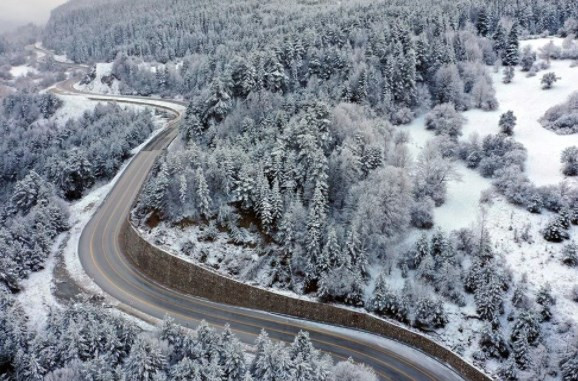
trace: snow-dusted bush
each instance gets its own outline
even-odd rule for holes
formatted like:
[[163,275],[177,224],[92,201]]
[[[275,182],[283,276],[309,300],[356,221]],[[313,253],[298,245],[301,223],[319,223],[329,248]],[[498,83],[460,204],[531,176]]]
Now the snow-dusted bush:
[[464,84],[460,76],[458,68],[454,65],[444,65],[435,73],[432,96],[436,104],[453,103],[456,109],[460,111],[466,110],[470,108],[470,100],[468,95],[464,91]]
[[534,64],[537,58],[536,57],[536,52],[530,47],[532,46],[527,46],[522,50],[522,54],[520,60],[520,65],[522,69],[522,71],[526,71],[526,72],[530,71]]
[[516,124],[517,119],[513,112],[513,111],[510,110],[500,116],[499,124],[500,130],[502,133],[508,136],[512,136],[514,132],[514,128]]
[[422,200],[418,200],[413,204],[410,212],[411,214],[411,225],[420,229],[432,229],[434,222],[433,217],[433,211],[435,204],[433,200],[428,197],[424,197]]
[[578,147],[572,146],[573,147],[568,147],[562,152],[561,157],[561,163],[563,164],[562,173],[566,176],[578,176]]
[[415,326],[423,330],[430,330],[444,327],[447,323],[447,317],[443,307],[443,304],[440,300],[424,297],[417,302],[414,321]]
[[513,66],[506,66],[503,71],[503,77],[502,82],[505,84],[510,84],[512,81],[515,75],[515,70]]
[[542,89],[551,89],[554,83],[561,79],[561,78],[557,76],[554,72],[551,72],[544,74],[541,80]]
[[543,207],[548,210],[552,212],[558,213],[564,208],[566,203],[562,188],[558,186],[550,185],[552,186],[543,186],[536,189],[540,195],[542,202]]
[[578,266],[578,246],[574,241],[563,246],[561,253],[561,262],[568,266],[574,267]]
[[405,125],[410,124],[413,120],[415,116],[411,109],[410,109],[406,107],[402,107],[391,115],[391,122],[395,125]]
[[369,300],[367,309],[379,315],[391,318],[401,322],[408,322],[409,312],[409,307],[407,299],[402,294],[395,292],[387,285],[385,276],[381,275],[378,279],[372,298]]
[[527,154],[524,147],[513,139],[503,134],[489,135],[484,138],[480,146],[477,142],[463,145],[460,153],[460,157],[465,158],[467,163],[470,168],[477,168],[482,176],[487,177],[494,177],[498,171],[505,168],[512,167],[523,170]]
[[497,109],[499,105],[497,100],[495,91],[490,81],[484,78],[480,78],[474,85],[470,94],[472,107],[481,109],[485,111],[492,111]]
[[434,131],[436,135],[445,135],[454,138],[460,137],[462,133],[461,131],[466,119],[459,113],[455,109],[454,105],[450,103],[445,103],[435,106],[426,117],[426,128]]
[[509,202],[519,206],[523,206],[533,210],[535,212],[539,212],[541,208],[541,204],[535,188],[526,175],[519,171],[516,166],[501,169],[495,173],[495,179],[493,183],[499,192],[507,198]]
[[447,190],[447,184],[450,180],[460,178],[452,161],[443,157],[438,147],[429,142],[420,153],[416,165],[416,170],[414,174],[414,186],[413,191],[415,199],[419,201],[428,198],[434,201],[436,206],[441,206],[445,201]]
[[568,357],[563,360],[561,365],[562,381],[573,381],[578,380],[578,352],[574,352]]
[[319,284],[319,288],[318,295],[321,300],[327,302],[340,302],[355,306],[363,306],[363,278],[361,274],[345,268],[339,268],[330,271],[321,277]]
[[551,59],[558,59],[561,57],[562,53],[562,48],[554,44],[552,40],[542,47],[538,49],[539,53],[538,54],[540,58],[546,61],[548,61]]
[[542,232],[544,239],[550,242],[559,243],[570,238],[567,229],[563,225],[559,218],[556,218],[547,223]]
[[565,103],[553,107],[547,110],[543,117],[540,120],[541,124],[547,129],[551,130],[561,135],[573,134],[578,132],[578,92],[574,92]]
[[570,295],[571,300],[577,303],[578,303],[578,285],[575,285],[574,287],[573,285]]
[[498,358],[508,358],[510,353],[510,352],[507,340],[502,334],[499,330],[493,329],[489,324],[484,327],[481,333],[479,343],[480,347],[489,357]]
[[377,381],[378,377],[372,369],[363,365],[364,364],[357,365],[349,361],[344,361],[336,364],[334,369],[332,373],[333,378],[332,379],[336,381]]

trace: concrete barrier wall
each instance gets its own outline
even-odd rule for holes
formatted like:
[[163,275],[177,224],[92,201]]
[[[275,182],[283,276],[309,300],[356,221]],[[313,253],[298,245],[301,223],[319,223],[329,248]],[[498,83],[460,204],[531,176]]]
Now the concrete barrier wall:
[[152,245],[141,236],[127,219],[121,228],[120,243],[123,252],[138,270],[151,279],[165,286],[187,294],[204,298],[219,303],[266,311],[328,324],[358,329],[393,339],[419,349],[450,365],[466,379],[474,381],[491,380],[479,370],[446,348],[421,335],[364,313],[357,312],[327,304],[301,300],[278,294],[242,283],[181,259]]

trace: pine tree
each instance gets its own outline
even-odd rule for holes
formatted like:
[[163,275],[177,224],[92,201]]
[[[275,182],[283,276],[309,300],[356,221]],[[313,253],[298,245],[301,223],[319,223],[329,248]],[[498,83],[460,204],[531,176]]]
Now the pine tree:
[[42,366],[40,361],[35,354],[24,353],[21,349],[16,356],[16,371],[18,375],[18,380],[35,381],[41,381],[44,379],[43,375],[47,372]]
[[503,77],[502,82],[505,84],[510,84],[512,81],[515,75],[515,71],[513,66],[506,66],[504,69],[503,73]]
[[493,36],[492,35],[493,45],[494,50],[500,58],[504,59],[504,53],[508,45],[507,42],[507,38],[506,33],[504,29],[500,23],[496,29]]
[[533,313],[525,311],[520,313],[515,321],[513,326],[510,338],[512,342],[516,341],[523,335],[529,344],[534,344],[540,336],[540,325],[538,321]]
[[364,277],[368,277],[368,266],[366,253],[364,248],[359,238],[357,230],[357,224],[352,224],[346,239],[344,248],[345,254],[344,256],[347,258],[347,262],[351,267],[351,268],[358,272]]
[[565,381],[578,381],[578,354],[574,353],[568,358],[563,361],[561,366],[562,380]]
[[284,211],[284,207],[283,200],[282,196],[280,192],[279,183],[277,179],[274,180],[272,191],[271,189],[270,200],[272,209],[272,216],[275,221],[280,221]]
[[315,189],[314,195],[310,203],[307,221],[307,240],[306,247],[308,254],[310,263],[309,274],[307,274],[310,279],[317,279],[318,275],[316,271],[318,259],[320,255],[323,231],[326,221],[326,198],[321,188],[318,183]]
[[236,337],[232,333],[229,326],[227,325],[222,335],[222,348],[220,356],[220,363],[223,374],[222,381],[243,381],[244,376],[247,372],[247,365],[245,360],[245,356],[242,345]]
[[478,17],[476,23],[476,28],[478,32],[481,36],[487,36],[487,35],[489,31],[489,19],[485,8],[482,8],[478,14]]
[[510,360],[511,361],[508,361],[499,369],[498,374],[502,380],[507,381],[518,381],[517,369],[516,366],[515,362]]
[[503,59],[503,66],[516,66],[519,62],[519,46],[518,27],[516,23],[512,27],[508,36],[506,48],[505,53]]
[[124,373],[128,379],[136,381],[154,381],[154,376],[156,372],[165,368],[165,359],[158,346],[154,343],[139,337],[132,346],[130,353],[125,362],[123,367]]
[[512,352],[515,360],[519,368],[523,370],[527,369],[531,364],[530,347],[527,338],[525,334],[522,334],[512,342]]
[[171,367],[169,374],[170,376],[170,380],[175,381],[201,380],[201,367],[206,366],[203,364],[199,364],[198,362],[194,361],[187,357],[185,357],[177,363]]
[[334,228],[330,227],[328,231],[326,243],[321,254],[322,260],[319,261],[317,270],[320,275],[326,274],[329,270],[334,269],[342,265],[343,263],[341,256],[342,256],[342,250],[338,241],[337,234]]
[[478,287],[475,293],[475,299],[477,311],[481,319],[491,322],[495,326],[499,326],[499,316],[503,311],[503,292],[501,287],[501,283],[493,273],[489,278]]
[[385,276],[381,274],[378,279],[372,298],[370,299],[368,308],[377,314],[395,319],[401,322],[407,322],[409,312],[407,306],[401,298],[390,289],[386,282]]
[[569,239],[569,235],[567,231],[564,227],[559,219],[555,218],[548,223],[542,232],[544,239],[550,242],[558,243],[563,241]]
[[574,242],[570,242],[572,243],[567,244],[562,248],[561,255],[561,259],[564,264],[571,267],[575,267],[578,266],[578,244],[577,246]]
[[193,104],[189,103],[186,110],[185,116],[179,127],[181,138],[186,144],[192,141],[196,138],[200,138],[204,131],[202,124],[197,114],[197,112]]
[[514,128],[516,124],[517,119],[514,114],[511,110],[501,115],[499,122],[499,126],[502,133],[506,135],[511,136],[513,135]]
[[549,284],[544,284],[539,290],[536,296],[536,303],[541,306],[540,313],[544,321],[548,321],[552,318],[551,306],[555,304],[555,300],[551,293],[551,288]]
[[203,170],[199,167],[196,172],[195,180],[196,182],[196,191],[197,203],[200,214],[205,218],[209,218],[211,214],[211,201],[208,186],[204,177]]
[[416,247],[411,253],[411,257],[409,261],[409,267],[413,269],[418,268],[422,261],[426,256],[430,254],[430,248],[429,239],[425,233],[420,236],[420,237],[416,243]]
[[317,352],[314,348],[309,337],[309,333],[304,331],[300,331],[295,338],[289,349],[289,355],[291,360],[294,361],[299,355],[303,361],[309,361],[316,358]]

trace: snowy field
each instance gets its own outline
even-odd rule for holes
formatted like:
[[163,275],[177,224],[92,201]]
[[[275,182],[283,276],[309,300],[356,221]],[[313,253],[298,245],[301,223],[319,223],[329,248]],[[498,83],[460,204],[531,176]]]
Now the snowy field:
[[[539,120],[549,108],[565,102],[570,95],[578,90],[578,67],[571,67],[571,60],[552,60],[550,68],[532,77],[527,77],[527,73],[518,70],[511,84],[502,84],[502,73],[493,73],[493,81],[500,107],[494,112],[486,112],[479,110],[469,110],[463,115],[469,120],[465,126],[463,136],[467,137],[474,133],[482,136],[499,132],[498,122],[501,114],[509,110],[513,111],[517,119],[517,125],[515,129],[514,138],[525,146],[528,152],[526,171],[529,178],[538,186],[557,184],[565,179],[561,172],[560,155],[564,148],[574,145],[578,145],[578,135],[559,135],[542,127]],[[521,42],[521,49],[528,45],[537,51],[551,40],[558,46],[562,45],[563,39],[543,38]],[[553,72],[561,78],[550,90],[542,90],[540,82],[542,75],[547,72]]]
[[11,75],[15,78],[24,77],[30,74],[34,74],[32,75],[38,74],[38,70],[36,68],[26,65],[22,65],[18,66],[13,66],[10,70]]

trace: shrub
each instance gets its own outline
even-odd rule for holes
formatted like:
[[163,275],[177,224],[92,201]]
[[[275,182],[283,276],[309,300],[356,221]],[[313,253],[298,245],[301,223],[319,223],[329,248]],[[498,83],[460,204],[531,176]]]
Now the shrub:
[[572,146],[566,148],[561,155],[561,163],[563,164],[562,173],[566,176],[578,176],[578,146]]
[[544,128],[551,130],[560,135],[566,135],[573,134],[578,132],[578,92],[574,92],[565,103],[553,107],[547,110],[540,120],[540,122]]
[[442,302],[438,300],[433,300],[429,298],[423,298],[417,303],[414,324],[417,327],[424,330],[429,330],[439,328],[443,328],[447,323],[447,318],[444,311]]
[[544,74],[541,80],[542,88],[545,89],[551,89],[553,85],[556,81],[560,80],[562,78],[555,76],[557,75],[553,72],[549,72],[549,73]]
[[445,135],[454,138],[460,137],[462,133],[461,131],[466,119],[457,112],[453,104],[449,103],[445,103],[434,107],[426,117],[426,128],[434,131],[436,135]]
[[577,245],[573,242],[567,244],[562,248],[561,253],[561,262],[568,266],[574,267],[578,266],[578,245]]
[[508,136],[512,136],[513,135],[513,131],[516,124],[517,119],[514,114],[513,111],[508,111],[500,116],[499,126],[502,133]]
[[550,242],[559,243],[565,240],[569,239],[569,234],[563,226],[558,218],[556,218],[548,223],[542,232],[544,239]]

